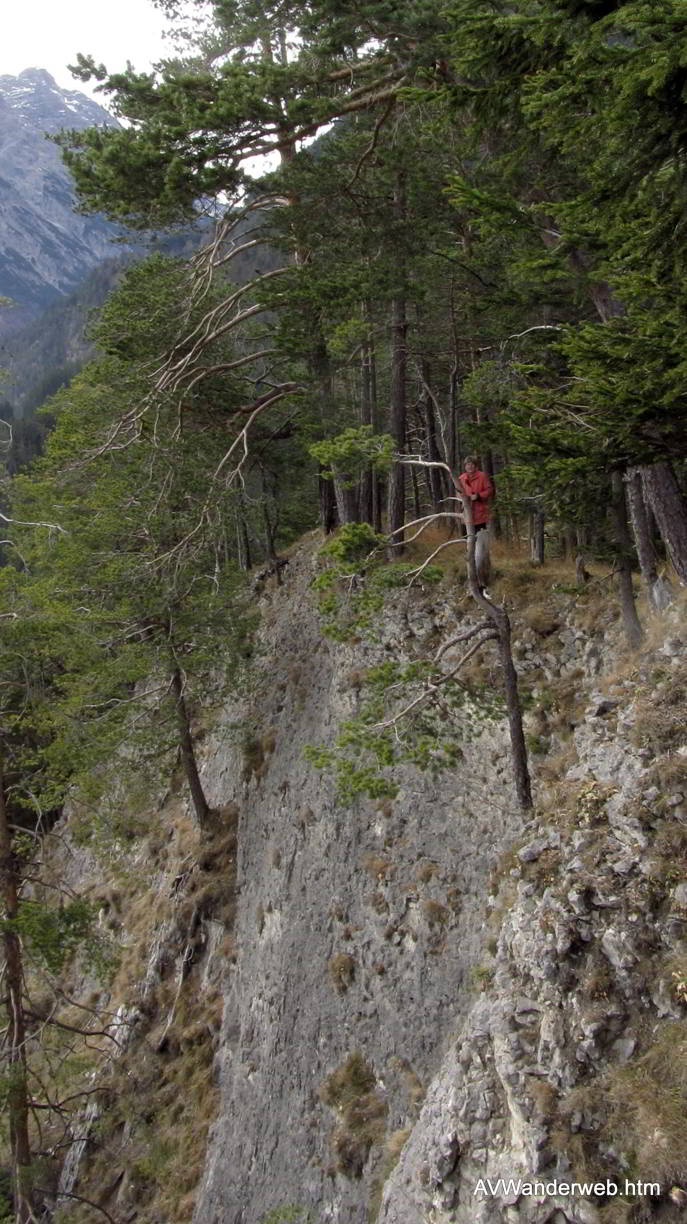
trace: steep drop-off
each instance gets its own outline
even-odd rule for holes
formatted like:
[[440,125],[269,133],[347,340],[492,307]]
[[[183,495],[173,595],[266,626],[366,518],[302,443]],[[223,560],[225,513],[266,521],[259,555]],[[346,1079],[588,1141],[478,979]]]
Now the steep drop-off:
[[[434,778],[405,767],[398,797],[341,808],[331,779],[306,762],[305,746],[330,741],[359,704],[367,667],[381,659],[426,654],[474,613],[453,576],[436,590],[393,591],[370,639],[336,644],[323,637],[311,584],[318,561],[315,540],[292,556],[282,585],[262,592],[259,645],[244,692],[204,721],[203,780],[220,816],[206,849],[190,829],[184,803],[166,791],[157,805],[154,834],[133,855],[139,870],[148,857],[146,903],[136,900],[135,881],[117,913],[125,967],[109,1003],[127,1004],[132,1020],[119,1073],[149,1096],[145,1118],[114,1121],[110,1105],[72,1184],[96,1196],[116,1131],[119,1170],[102,1201],[116,1218],[171,1224],[192,1218],[198,1224],[274,1224],[278,1221],[405,1224],[598,1224],[680,1218],[676,1197],[684,1178],[687,833],[684,658],[679,609],[654,629],[654,643],[635,658],[626,657],[606,587],[595,582],[581,594],[556,590],[546,573],[515,565],[500,581],[508,590],[536,784],[537,812],[526,821],[514,802],[504,722],[489,721],[463,743],[459,768]],[[186,1171],[185,1196],[160,1208],[162,1190],[193,1135],[195,1114],[211,1124],[202,1183],[197,1141]],[[565,1182],[603,1180],[623,1191],[599,1196],[566,1193]],[[486,657],[474,677],[491,688],[499,682],[496,661]],[[153,1157],[146,1125],[166,1133],[170,1150]],[[659,1183],[660,1193],[625,1196],[625,1180]],[[500,1177],[522,1179],[521,1186],[494,1185]],[[215,1046],[212,1090],[208,1056]]]

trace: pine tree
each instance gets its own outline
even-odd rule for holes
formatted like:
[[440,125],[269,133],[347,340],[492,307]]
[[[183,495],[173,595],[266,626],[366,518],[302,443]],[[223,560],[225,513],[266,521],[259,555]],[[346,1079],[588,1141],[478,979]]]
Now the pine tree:
[[62,530],[57,540],[30,534],[21,547],[31,567],[35,597],[48,605],[57,589],[83,648],[61,679],[52,721],[57,730],[50,750],[55,764],[79,777],[113,754],[138,726],[147,729],[148,747],[177,743],[199,822],[206,823],[210,812],[199,779],[191,732],[193,694],[202,691],[214,669],[220,639],[228,671],[244,649],[247,627],[236,564],[227,548],[227,529],[236,508],[235,490],[217,475],[226,454],[226,420],[240,403],[238,385],[225,380],[186,400],[161,396],[146,405],[148,368],[175,314],[184,275],[176,264],[157,258],[132,270],[103,313],[97,336],[105,352],[50,403],[58,421],[45,454],[30,474],[15,481],[15,518],[29,521],[58,516]]

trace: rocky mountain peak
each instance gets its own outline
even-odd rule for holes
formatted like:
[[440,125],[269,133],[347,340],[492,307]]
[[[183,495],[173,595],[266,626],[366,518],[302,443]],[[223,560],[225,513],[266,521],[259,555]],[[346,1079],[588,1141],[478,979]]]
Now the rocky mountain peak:
[[78,90],[66,90],[59,87],[49,72],[41,68],[29,67],[16,76],[0,75],[0,96],[18,121],[31,129],[39,129],[52,134],[64,127],[79,128],[96,125],[116,126],[116,121],[103,107]]
[[112,242],[118,231],[103,219],[81,216],[75,211],[75,198],[71,180],[56,146],[45,137],[65,128],[82,128],[95,125],[116,125],[116,121],[104,108],[79,91],[62,89],[45,69],[30,66],[17,76],[0,75],[0,295],[10,299],[13,305],[0,311],[0,337],[14,332],[50,304],[73,291],[99,262],[113,253]]

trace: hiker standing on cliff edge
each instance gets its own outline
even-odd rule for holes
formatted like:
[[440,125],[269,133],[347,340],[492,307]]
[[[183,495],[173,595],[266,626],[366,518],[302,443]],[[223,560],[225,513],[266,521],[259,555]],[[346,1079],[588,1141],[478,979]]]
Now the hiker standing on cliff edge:
[[465,460],[464,470],[459,477],[454,477],[454,482],[459,493],[469,498],[472,504],[473,521],[476,535],[476,565],[479,583],[483,589],[489,580],[490,574],[490,567],[488,541],[488,526],[490,518],[490,501],[494,493],[493,485],[488,475],[479,468],[476,457],[468,456]]

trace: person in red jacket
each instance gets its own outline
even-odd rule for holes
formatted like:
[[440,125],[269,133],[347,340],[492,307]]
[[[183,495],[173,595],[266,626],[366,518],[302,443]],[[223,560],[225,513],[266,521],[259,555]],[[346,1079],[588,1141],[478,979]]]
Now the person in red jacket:
[[490,500],[493,496],[494,491],[492,482],[487,474],[478,468],[476,457],[468,456],[465,461],[465,469],[455,482],[460,493],[468,496],[472,502],[473,520],[476,532],[486,529],[490,518]]
[[481,594],[485,594],[491,571],[489,552],[489,534],[487,530],[490,517],[490,501],[494,492],[493,485],[488,475],[479,469],[476,458],[469,455],[465,461],[465,470],[460,476],[454,479],[457,490],[462,496],[471,499],[474,528],[476,534],[475,549],[475,563],[478,586]]

